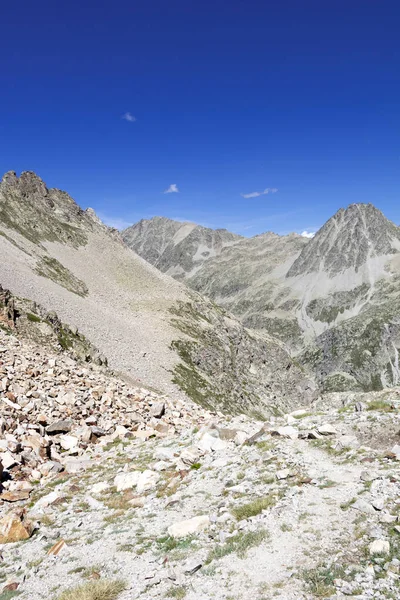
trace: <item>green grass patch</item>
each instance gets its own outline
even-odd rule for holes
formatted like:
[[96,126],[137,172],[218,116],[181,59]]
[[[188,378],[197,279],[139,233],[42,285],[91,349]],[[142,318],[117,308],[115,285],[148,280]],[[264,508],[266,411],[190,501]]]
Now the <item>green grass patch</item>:
[[181,600],[185,597],[187,592],[185,587],[183,586],[173,586],[166,592],[165,597],[168,598],[174,598],[177,600]]
[[393,405],[386,401],[382,400],[374,400],[370,402],[369,402],[367,406],[367,411],[371,411],[375,410],[383,412],[390,412],[394,410],[394,409]]
[[102,579],[90,582],[64,591],[58,598],[58,600],[115,600],[126,587],[125,583],[119,580],[113,580]]
[[28,321],[37,323],[41,322],[41,318],[39,316],[29,312],[28,311],[27,316]]
[[247,519],[253,516],[259,515],[262,511],[275,505],[278,499],[277,495],[270,494],[270,495],[260,498],[254,500],[254,501],[235,507],[231,510],[232,515],[238,520]]
[[303,579],[313,595],[318,598],[327,598],[334,594],[335,591],[334,580],[344,578],[345,574],[344,568],[337,566],[328,567],[320,566],[313,569],[308,569],[303,571],[302,574]]
[[248,550],[255,546],[259,546],[265,540],[269,539],[269,532],[263,529],[258,529],[260,530],[245,533],[241,532],[228,539],[226,543],[220,546],[216,546],[213,550],[210,551],[206,559],[206,564],[210,563],[214,560],[222,558],[230,554],[235,553],[241,558],[244,558],[247,554]]

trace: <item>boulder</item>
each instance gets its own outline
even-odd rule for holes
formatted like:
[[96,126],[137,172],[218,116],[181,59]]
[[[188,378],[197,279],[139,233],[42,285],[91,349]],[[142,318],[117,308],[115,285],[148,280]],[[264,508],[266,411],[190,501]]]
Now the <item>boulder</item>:
[[20,510],[8,514],[0,520],[0,544],[19,542],[30,538],[34,530],[34,524],[26,516],[26,511]]
[[72,420],[60,420],[53,423],[46,428],[46,433],[50,435],[53,435],[63,433],[67,433],[71,431],[73,424]]
[[271,434],[273,435],[291,439],[293,440],[298,438],[298,430],[291,426],[282,426],[277,429],[272,431]]
[[168,533],[171,537],[178,538],[182,538],[195,533],[202,531],[208,527],[210,523],[209,515],[201,515],[191,519],[178,522],[172,525],[168,529]]
[[337,433],[336,429],[331,425],[329,424],[323,424],[317,428],[318,433],[325,436],[326,435],[336,435]]
[[122,491],[136,487],[140,477],[141,473],[140,471],[134,471],[126,473],[118,473],[114,479],[114,485],[118,491]]
[[161,476],[157,472],[149,470],[145,470],[144,472],[140,474],[137,484],[137,492],[140,494],[144,492],[154,488],[159,480]]
[[227,446],[227,442],[214,435],[210,432],[205,432],[199,441],[197,445],[199,449],[205,452],[215,451],[220,450],[224,450]]
[[70,435],[61,435],[59,439],[61,447],[65,450],[72,450],[72,449],[77,447],[79,442],[78,438],[74,436]]
[[372,542],[369,546],[369,553],[371,556],[376,555],[386,555],[390,554],[390,544],[389,542],[385,540],[377,539]]
[[164,402],[156,402],[151,406],[150,411],[150,416],[156,418],[161,418],[165,413],[165,406]]
[[196,448],[194,447],[191,447],[187,448],[181,453],[180,458],[185,465],[190,466],[196,463],[199,459],[201,455],[200,451]]

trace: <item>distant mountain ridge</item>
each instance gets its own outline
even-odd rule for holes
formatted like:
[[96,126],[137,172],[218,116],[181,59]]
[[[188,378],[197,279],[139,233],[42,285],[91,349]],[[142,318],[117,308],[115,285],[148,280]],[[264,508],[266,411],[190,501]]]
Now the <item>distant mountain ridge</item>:
[[[301,367],[292,361],[284,344],[265,333],[249,331],[233,316],[154,267],[127,247],[119,233],[105,226],[91,209],[82,210],[67,193],[57,189],[50,189],[34,172],[23,172],[19,178],[14,172],[8,172],[0,183],[0,284],[18,298],[24,298],[43,307],[43,314],[55,312],[63,323],[69,326],[62,340],[64,346],[71,345],[77,329],[107,359],[110,367],[135,380],[174,396],[188,396],[207,407],[232,413],[247,412],[261,415],[298,405],[300,396],[306,403],[307,393],[313,393],[315,385]],[[46,328],[46,323],[38,322],[38,328]]]
[[[223,248],[214,257],[207,257],[194,272],[187,271],[185,280],[187,284],[238,316],[245,326],[263,330],[289,344],[293,355],[305,365],[312,367],[320,383],[327,389],[377,389],[399,382],[398,350],[400,346],[400,228],[385,217],[382,212],[371,204],[352,204],[345,209],[341,208],[310,240],[295,234],[284,236],[268,233],[250,238],[242,238]],[[173,274],[180,262],[168,252],[160,263],[163,269]],[[150,226],[146,237],[151,238]]]
[[128,246],[160,270],[180,280],[191,276],[200,269],[204,262],[218,255],[223,249],[240,241],[242,237],[223,229],[215,230],[188,222],[181,222],[162,217],[154,217],[148,220],[144,219],[121,232],[122,238]]

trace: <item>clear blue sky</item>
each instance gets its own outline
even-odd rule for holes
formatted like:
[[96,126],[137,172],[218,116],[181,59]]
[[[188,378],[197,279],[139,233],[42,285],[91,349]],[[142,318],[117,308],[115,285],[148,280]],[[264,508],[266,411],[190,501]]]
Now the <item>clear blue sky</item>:
[[[0,46],[0,172],[34,170],[51,186],[67,190],[83,207],[92,206],[107,222],[123,225],[155,214],[194,221],[251,235],[268,229],[280,232],[314,230],[339,208],[353,202],[372,202],[396,222],[400,222],[400,3],[396,0],[263,0],[257,1],[219,0],[196,2],[176,0],[87,0],[62,2],[22,0],[2,3]],[[279,191],[248,198],[241,196],[271,188]],[[175,183],[180,192],[162,193]]]

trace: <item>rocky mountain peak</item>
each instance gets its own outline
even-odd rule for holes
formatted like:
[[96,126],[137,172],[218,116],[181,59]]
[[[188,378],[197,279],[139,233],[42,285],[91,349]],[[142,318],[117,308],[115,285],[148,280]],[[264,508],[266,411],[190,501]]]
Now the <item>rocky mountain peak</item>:
[[231,245],[242,239],[239,235],[234,234],[225,229],[211,229],[194,223],[177,221],[164,217],[154,217],[149,220],[143,219],[122,232],[122,238],[128,246],[160,270],[173,276],[177,279],[182,279],[199,268],[205,261],[219,254],[224,247]]
[[396,253],[400,251],[400,228],[386,218],[381,211],[371,204],[358,203],[349,205],[346,209],[342,208],[332,217],[324,225],[304,248],[287,273],[287,278],[313,272],[324,271],[330,275],[334,276],[352,267],[357,271],[365,263],[372,258]]
[[34,195],[43,196],[48,196],[48,190],[46,185],[40,177],[33,172],[27,171],[21,173],[20,177],[13,171],[8,171],[3,177],[0,185],[2,190],[9,190],[14,189],[24,196],[30,196]]

